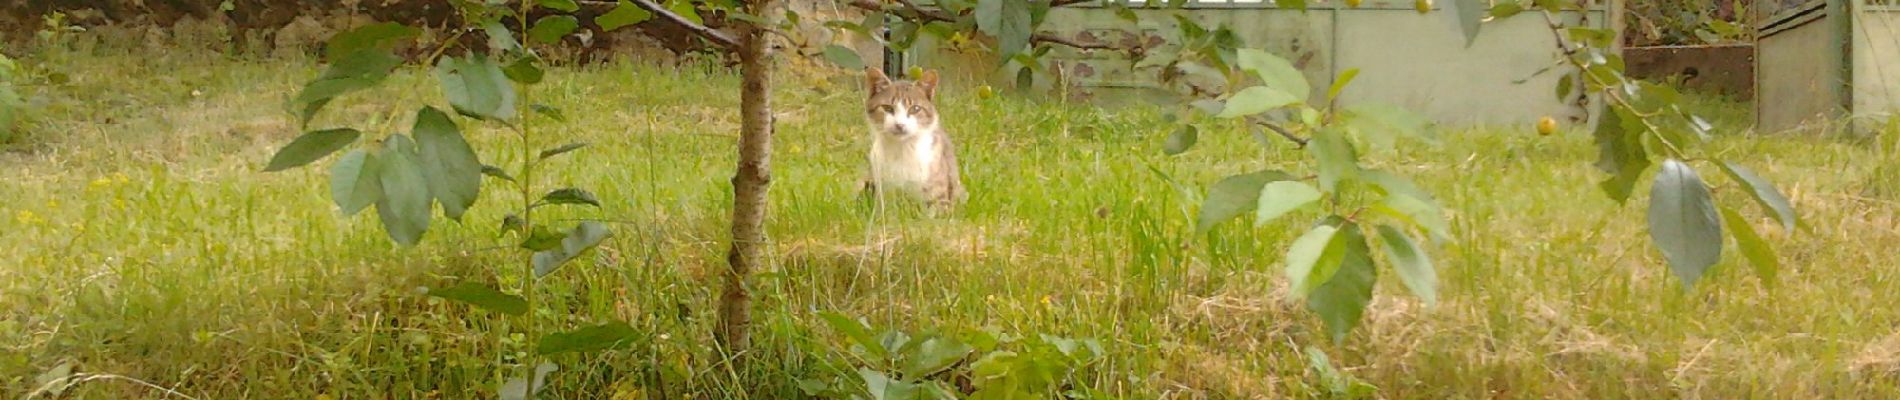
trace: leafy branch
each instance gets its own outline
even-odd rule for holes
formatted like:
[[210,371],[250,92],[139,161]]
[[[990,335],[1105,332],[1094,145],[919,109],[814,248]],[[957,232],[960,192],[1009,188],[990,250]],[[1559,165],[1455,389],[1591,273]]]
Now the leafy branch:
[[1697,153],[1699,146],[1713,137],[1714,125],[1680,107],[1681,95],[1669,87],[1627,78],[1623,60],[1614,50],[1618,33],[1608,29],[1564,25],[1558,15],[1567,11],[1586,12],[1596,3],[1591,0],[1532,0],[1529,5],[1519,1],[1499,3],[1488,12],[1493,19],[1507,18],[1535,8],[1551,32],[1561,55],[1557,63],[1570,70],[1558,83],[1557,94],[1561,101],[1575,94],[1575,105],[1587,121],[1592,111],[1589,93],[1600,95],[1604,106],[1592,133],[1600,152],[1596,167],[1611,176],[1598,185],[1612,199],[1622,204],[1630,198],[1639,179],[1654,165],[1661,165],[1651,184],[1647,219],[1651,238],[1685,288],[1690,287],[1709,269],[1722,259],[1725,235],[1733,239],[1762,280],[1773,280],[1779,263],[1771,248],[1754,230],[1753,226],[1732,208],[1715,204],[1712,186],[1698,175],[1692,163],[1703,160],[1722,170],[1789,232],[1800,224],[1791,203],[1772,183],[1740,164]]

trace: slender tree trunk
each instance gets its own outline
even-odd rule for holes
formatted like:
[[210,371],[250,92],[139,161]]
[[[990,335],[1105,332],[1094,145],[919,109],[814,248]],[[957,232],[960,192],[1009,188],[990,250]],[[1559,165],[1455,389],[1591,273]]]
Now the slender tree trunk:
[[[751,313],[750,275],[764,263],[763,246],[766,239],[763,229],[763,221],[767,210],[771,152],[774,124],[770,102],[772,60],[769,53],[769,38],[764,29],[751,23],[743,23],[738,54],[743,76],[741,108],[742,119],[737,170],[732,180],[735,195],[732,219],[732,246],[728,257],[729,269],[725,277],[725,291],[721,299],[718,338],[728,351],[741,352],[748,348]],[[754,15],[768,15],[773,0],[753,0],[748,2],[748,11]]]

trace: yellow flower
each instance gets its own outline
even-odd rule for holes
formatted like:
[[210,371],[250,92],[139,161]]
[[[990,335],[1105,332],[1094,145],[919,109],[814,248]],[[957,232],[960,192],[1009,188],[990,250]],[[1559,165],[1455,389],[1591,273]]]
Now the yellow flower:
[[1046,306],[1052,305],[1052,298],[1050,295],[1046,295],[1042,297],[1041,302]]
[[16,213],[15,219],[19,223],[25,225],[33,225],[42,221],[38,216],[29,210],[21,210]]
[[105,177],[101,177],[90,182],[89,190],[95,190],[104,189],[112,185],[113,181]]
[[56,199],[49,199],[47,203],[48,208],[58,208],[60,204]]

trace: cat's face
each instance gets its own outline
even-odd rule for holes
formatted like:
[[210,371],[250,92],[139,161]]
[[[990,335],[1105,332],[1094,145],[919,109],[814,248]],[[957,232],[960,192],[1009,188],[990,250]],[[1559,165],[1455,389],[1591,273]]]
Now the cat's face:
[[938,116],[934,100],[938,78],[936,71],[926,71],[918,81],[893,81],[876,68],[867,68],[867,81],[869,92],[866,107],[867,120],[875,131],[881,134],[903,137],[933,131],[938,128]]

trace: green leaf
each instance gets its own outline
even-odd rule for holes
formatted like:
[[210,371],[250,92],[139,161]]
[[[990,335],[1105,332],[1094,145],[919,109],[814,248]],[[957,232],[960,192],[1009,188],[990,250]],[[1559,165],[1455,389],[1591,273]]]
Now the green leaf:
[[1603,113],[1593,135],[1599,149],[1599,158],[1595,165],[1601,170],[1613,176],[1603,181],[1599,185],[1611,198],[1620,204],[1627,201],[1637,181],[1650,165],[1647,152],[1640,142],[1641,130],[1631,129],[1631,124],[1640,124],[1640,120],[1633,116],[1624,115],[1627,111],[1619,107],[1611,107]]
[[1707,186],[1688,165],[1673,159],[1665,160],[1652,186],[1648,220],[1652,240],[1664,254],[1673,272],[1689,287],[1711,266],[1720,260],[1723,244],[1721,223]]
[[509,315],[522,315],[528,311],[528,304],[523,298],[501,292],[480,284],[472,282],[464,282],[452,287],[427,290],[428,295],[471,305],[480,308]]
[[1321,198],[1321,193],[1308,184],[1302,181],[1274,181],[1265,185],[1258,201],[1255,220],[1256,226],[1263,225],[1287,213],[1313,204]]
[[367,25],[334,35],[327,41],[324,53],[332,63],[336,62],[338,57],[347,56],[362,50],[373,49],[387,50],[392,48],[402,41],[416,37],[421,33],[419,29],[392,22],[385,22]]
[[1298,10],[1303,12],[1308,10],[1308,6],[1305,0],[1276,0],[1275,5],[1282,8],[1293,9]]
[[1753,226],[1737,212],[1727,207],[1720,207],[1726,225],[1730,230],[1745,258],[1749,261],[1759,278],[1765,282],[1771,284],[1775,281],[1779,267],[1778,259],[1772,247],[1758,235]]
[[539,155],[539,159],[545,159],[586,147],[590,143],[582,142],[577,142],[575,143],[571,143],[541,151]]
[[1328,92],[1328,100],[1337,99],[1350,82],[1355,79],[1360,72],[1359,68],[1350,68],[1341,73],[1337,79],[1332,84]]
[[1502,19],[1511,17],[1524,11],[1524,6],[1513,1],[1507,1],[1496,5],[1490,9],[1489,14],[1493,19]]
[[1299,103],[1299,99],[1295,96],[1281,90],[1265,86],[1254,86],[1242,90],[1231,97],[1227,100],[1223,109],[1216,117],[1221,118],[1235,118],[1249,116]]
[[1720,164],[1730,177],[1748,188],[1752,196],[1764,209],[1774,213],[1786,232],[1793,232],[1798,223],[1798,218],[1791,203],[1772,183],[1746,167],[1736,163],[1724,161]]
[[652,17],[652,13],[626,0],[620,0],[615,8],[609,12],[596,17],[595,22],[604,31],[612,31],[627,26],[644,22]]
[[1344,242],[1335,240],[1341,227],[1330,224],[1321,224],[1314,227],[1295,240],[1288,248],[1284,269],[1287,276],[1292,299],[1304,298],[1331,276],[1325,275],[1333,271],[1342,255]]
[[296,112],[303,123],[307,124],[330,100],[341,95],[373,87],[385,79],[391,70],[401,65],[402,59],[387,50],[365,49],[348,54],[331,56],[334,60],[318,78],[306,84],[291,102],[292,111]]
[[541,68],[536,65],[537,57],[530,56],[526,56],[517,59],[503,69],[503,75],[513,81],[531,85],[541,83],[544,79],[545,73]]
[[1385,252],[1402,282],[1410,291],[1419,297],[1428,305],[1436,303],[1437,276],[1432,262],[1427,254],[1408,236],[1402,230],[1386,225],[1379,225],[1377,229]]
[[476,118],[498,120],[513,120],[516,115],[515,103],[516,97],[513,86],[499,66],[492,60],[485,57],[472,56],[465,58],[446,57],[438,64],[435,73],[442,85],[446,97],[457,113]]
[[571,257],[576,256],[599,245],[603,241],[611,236],[611,232],[604,223],[593,221],[585,221],[578,224],[562,241],[562,249]]
[[529,39],[542,43],[559,43],[562,38],[578,29],[580,23],[575,17],[567,15],[549,15],[536,20],[528,33]]
[[978,0],[974,15],[978,29],[983,33],[997,39],[998,45],[997,51],[1000,59],[1005,60],[1028,47],[1033,28],[1029,0]]
[[375,157],[380,161],[379,179],[385,195],[376,203],[379,216],[388,235],[399,244],[411,246],[419,242],[429,225],[432,200],[425,173],[413,154],[397,145],[387,147]]
[[557,108],[543,104],[533,104],[529,106],[533,111],[557,122],[567,122],[564,113],[558,108]]
[[915,350],[907,354],[906,363],[903,369],[903,376],[913,378],[919,378],[932,375],[945,370],[962,360],[974,351],[973,347],[951,338],[939,337],[932,337],[915,342]]
[[1196,225],[1196,233],[1204,233],[1217,224],[1255,210],[1263,187],[1270,182],[1292,180],[1292,176],[1280,171],[1264,170],[1251,173],[1231,176],[1218,181],[1210,190],[1202,205]]
[[331,184],[332,199],[346,216],[354,215],[371,205],[381,200],[383,193],[379,176],[380,162],[366,149],[356,149],[345,154],[331,168]]
[[1256,74],[1267,86],[1296,97],[1296,101],[1302,101],[1310,94],[1312,89],[1304,75],[1289,61],[1283,58],[1261,50],[1243,48],[1235,51],[1238,58],[1238,66],[1242,69]]
[[1556,87],[1556,93],[1558,101],[1567,101],[1574,88],[1574,80],[1572,76],[1567,74],[1560,78]]
[[1346,136],[1345,132],[1337,129],[1323,129],[1317,131],[1309,140],[1306,147],[1318,162],[1320,190],[1327,193],[1335,193],[1340,182],[1356,178],[1360,170],[1353,146]]
[[361,133],[354,129],[332,129],[308,132],[300,136],[279,150],[268,163],[263,172],[278,171],[305,165],[323,158],[355,142]]
[[492,165],[483,165],[481,168],[481,174],[495,178],[511,182],[515,182],[515,179],[500,168]]
[[1018,70],[1016,78],[1016,87],[1020,90],[1027,91],[1033,89],[1034,79],[1032,68],[1025,67]]
[[849,69],[863,69],[865,66],[861,58],[856,52],[849,48],[835,44],[826,46],[822,52],[826,60],[839,67]]
[[1482,22],[1487,13],[1484,0],[1451,0],[1446,2],[1447,7],[1450,8],[1466,40],[1467,47],[1474,43]]
[[1343,342],[1348,333],[1359,324],[1365,309],[1372,297],[1372,290],[1377,274],[1365,239],[1358,227],[1349,222],[1340,227],[1339,233],[1335,235],[1335,240],[1343,242],[1341,255],[1336,271],[1307,297],[1307,307],[1323,320],[1334,343]]
[[1183,153],[1196,144],[1198,137],[1198,129],[1192,125],[1184,125],[1168,136],[1164,144],[1164,153],[1167,155],[1177,155]]
[[484,33],[487,38],[487,44],[490,49],[498,53],[510,53],[520,51],[522,47],[515,37],[513,32],[508,29],[501,21],[489,21],[482,24],[482,28]]
[[1392,215],[1421,228],[1427,233],[1442,240],[1449,237],[1449,228],[1442,212],[1442,208],[1430,193],[1422,189],[1403,177],[1383,171],[1373,170],[1361,170],[1359,176],[1386,195],[1381,202],[1373,207],[1374,210]]
[[527,376],[518,376],[510,379],[498,389],[498,395],[501,400],[528,400],[536,397],[541,390],[545,388],[545,379],[548,374],[558,370],[558,366],[550,362],[545,361],[537,366],[531,377]]
[[531,251],[543,251],[559,249],[562,242],[566,237],[564,233],[557,233],[543,226],[536,226],[526,239],[524,238],[520,246]]
[[863,348],[866,353],[878,358],[883,358],[889,353],[872,334],[869,327],[860,321],[835,312],[823,312],[819,315],[833,329],[844,335],[854,344]]
[[1365,130],[1394,137],[1408,137],[1429,142],[1434,141],[1427,128],[1432,124],[1427,118],[1400,107],[1381,103],[1363,103],[1348,108],[1347,112],[1352,115],[1355,126],[1361,127]]
[[537,346],[537,354],[548,355],[572,352],[593,352],[618,348],[628,344],[639,335],[633,327],[623,321],[614,321],[596,326],[587,327],[567,332],[549,334],[540,339]]
[[672,0],[667,7],[668,11],[696,24],[704,24],[704,21],[699,14],[692,1],[688,0]]
[[417,142],[421,165],[432,196],[443,208],[444,214],[450,218],[459,221],[461,217],[479,198],[483,165],[449,116],[435,108],[425,106],[418,113],[413,131]]
[[549,249],[535,253],[531,258],[535,273],[537,278],[543,277],[554,272],[561,266],[596,246],[611,235],[611,231],[603,224],[595,221],[586,221],[579,224],[562,238],[559,249]]
[[576,188],[565,188],[552,191],[548,193],[541,199],[541,203],[548,205],[571,204],[584,204],[599,207],[601,204],[595,195],[585,190]]
[[499,230],[504,233],[515,232],[523,232],[526,228],[526,221],[516,214],[509,214],[504,217]]
[[579,5],[573,0],[537,0],[536,2],[539,6],[564,12],[574,12],[579,10]]
[[914,384],[893,379],[880,372],[867,368],[861,368],[857,370],[864,383],[864,387],[872,400],[911,400],[917,398],[918,387]]

